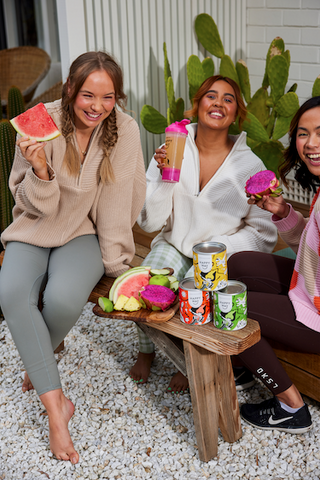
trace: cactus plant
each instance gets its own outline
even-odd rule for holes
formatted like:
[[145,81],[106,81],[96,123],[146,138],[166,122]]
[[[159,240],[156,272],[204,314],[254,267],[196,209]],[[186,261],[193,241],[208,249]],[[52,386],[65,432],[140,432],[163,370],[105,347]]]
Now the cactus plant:
[[[278,175],[278,166],[282,159],[284,147],[279,140],[288,132],[291,120],[299,107],[299,101],[296,92],[297,84],[293,84],[286,93],[285,91],[289,76],[290,60],[290,52],[286,50],[283,38],[277,37],[271,42],[266,57],[266,63],[262,86],[251,97],[251,89],[248,69],[244,61],[240,60],[234,65],[231,58],[225,54],[217,26],[211,16],[207,14],[199,14],[195,20],[195,31],[200,42],[205,49],[214,56],[220,59],[220,74],[231,78],[237,82],[246,103],[248,112],[247,119],[241,128],[247,132],[247,143],[266,165],[267,169],[272,170]],[[167,123],[174,121],[181,120],[181,109],[178,113],[177,104],[183,105],[182,99],[175,100],[172,77],[165,44],[164,43],[165,63],[165,81],[169,105],[166,118],[150,106],[144,106],[141,111],[141,121],[146,129],[154,133],[163,133]],[[191,100],[203,81],[214,74],[214,65],[210,56],[201,62],[197,56],[191,55],[187,62],[187,73],[189,85],[189,96]],[[320,75],[313,84],[312,96],[320,95]],[[230,126],[229,132],[233,134],[240,134],[238,123]]]
[[8,92],[8,105],[7,109],[8,113],[8,118],[9,120],[19,115],[25,111],[25,105],[23,96],[19,88],[14,86],[11,86]]
[[6,118],[0,122],[0,198],[1,202],[0,219],[0,227],[1,233],[12,221],[12,210],[14,205],[14,201],[8,185],[8,180],[11,169],[14,156],[15,146],[15,139],[10,122]]
[[[12,210],[15,203],[8,185],[8,181],[14,157],[15,149],[15,143],[16,133],[8,119],[2,119],[0,122],[0,201],[0,233],[12,222]],[[9,88],[7,106],[7,114],[8,118],[12,118],[24,112],[25,108],[23,97],[20,90],[16,87]]]

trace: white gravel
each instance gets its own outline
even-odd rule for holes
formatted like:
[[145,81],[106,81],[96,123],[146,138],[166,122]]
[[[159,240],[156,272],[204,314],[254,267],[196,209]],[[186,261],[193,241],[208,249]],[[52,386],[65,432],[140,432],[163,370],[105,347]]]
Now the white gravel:
[[[242,479],[258,480],[271,479],[320,479],[320,404],[307,398],[313,420],[313,429],[306,434],[296,435],[253,429],[243,421],[243,436],[237,443],[229,444],[219,435],[218,457],[206,463],[199,461],[194,429],[191,402],[188,394],[166,394],[166,388],[176,368],[159,352],[153,365],[149,381],[146,385],[138,386],[131,381],[128,372],[135,359],[138,348],[137,337],[134,324],[130,322],[98,318],[91,313],[93,304],[87,303],[79,320],[65,340],[65,350],[57,356],[64,392],[76,405],[75,413],[70,423],[71,436],[80,455],[80,462],[75,467],[68,462],[54,460],[49,450],[47,418],[35,392],[21,393],[23,366],[5,322],[0,322],[0,370],[1,374],[0,397],[0,480],[42,480],[150,479],[154,480],[177,479],[189,480]],[[255,387],[239,395],[240,404],[249,399],[256,403],[269,397],[269,392],[258,382]]]

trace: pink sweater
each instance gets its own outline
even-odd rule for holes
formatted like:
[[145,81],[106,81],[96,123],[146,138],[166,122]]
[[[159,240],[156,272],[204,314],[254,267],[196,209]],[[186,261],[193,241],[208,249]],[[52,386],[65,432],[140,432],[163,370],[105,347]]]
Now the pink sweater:
[[290,204],[290,214],[285,218],[277,221],[273,215],[273,220],[278,229],[280,234],[283,239],[297,254],[296,260],[289,293],[289,297],[294,307],[297,320],[315,331],[320,332],[320,203],[319,188],[309,219],[304,219],[301,213],[294,211]]

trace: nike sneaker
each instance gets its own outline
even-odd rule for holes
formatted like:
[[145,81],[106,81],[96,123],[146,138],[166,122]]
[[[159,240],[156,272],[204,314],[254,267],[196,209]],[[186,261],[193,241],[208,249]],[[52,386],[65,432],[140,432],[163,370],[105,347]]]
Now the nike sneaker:
[[236,386],[236,391],[241,391],[247,389],[251,387],[256,383],[252,374],[247,368],[243,367],[233,367],[234,378]]
[[274,397],[259,404],[245,404],[241,406],[240,411],[242,418],[255,427],[267,430],[276,430],[298,434],[308,432],[312,427],[312,422],[309,410],[306,404],[295,413],[289,413],[281,407],[280,403],[276,397]]

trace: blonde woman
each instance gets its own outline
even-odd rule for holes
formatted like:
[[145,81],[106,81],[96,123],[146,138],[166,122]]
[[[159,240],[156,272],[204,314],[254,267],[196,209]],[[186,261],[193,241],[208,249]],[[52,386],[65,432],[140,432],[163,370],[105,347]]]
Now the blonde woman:
[[[62,99],[45,106],[63,135],[45,144],[30,140],[26,137],[18,138],[15,158],[9,182],[15,201],[12,224],[3,232],[1,240],[5,248],[5,256],[0,275],[0,300],[2,310],[27,372],[23,385],[23,391],[35,388],[48,414],[51,450],[57,458],[77,463],[80,455],[75,451],[68,429],[68,423],[74,412],[74,404],[63,395],[57,366],[53,352],[78,319],[92,289],[104,273],[115,278],[128,269],[134,254],[132,227],[143,205],[145,194],[145,172],[138,127],[135,121],[116,107],[124,107],[126,99],[121,68],[111,56],[102,52],[89,52],[80,56],[72,63],[67,81],[63,86]],[[38,310],[39,292],[43,289],[43,311]],[[15,301],[18,290],[19,302]]]

